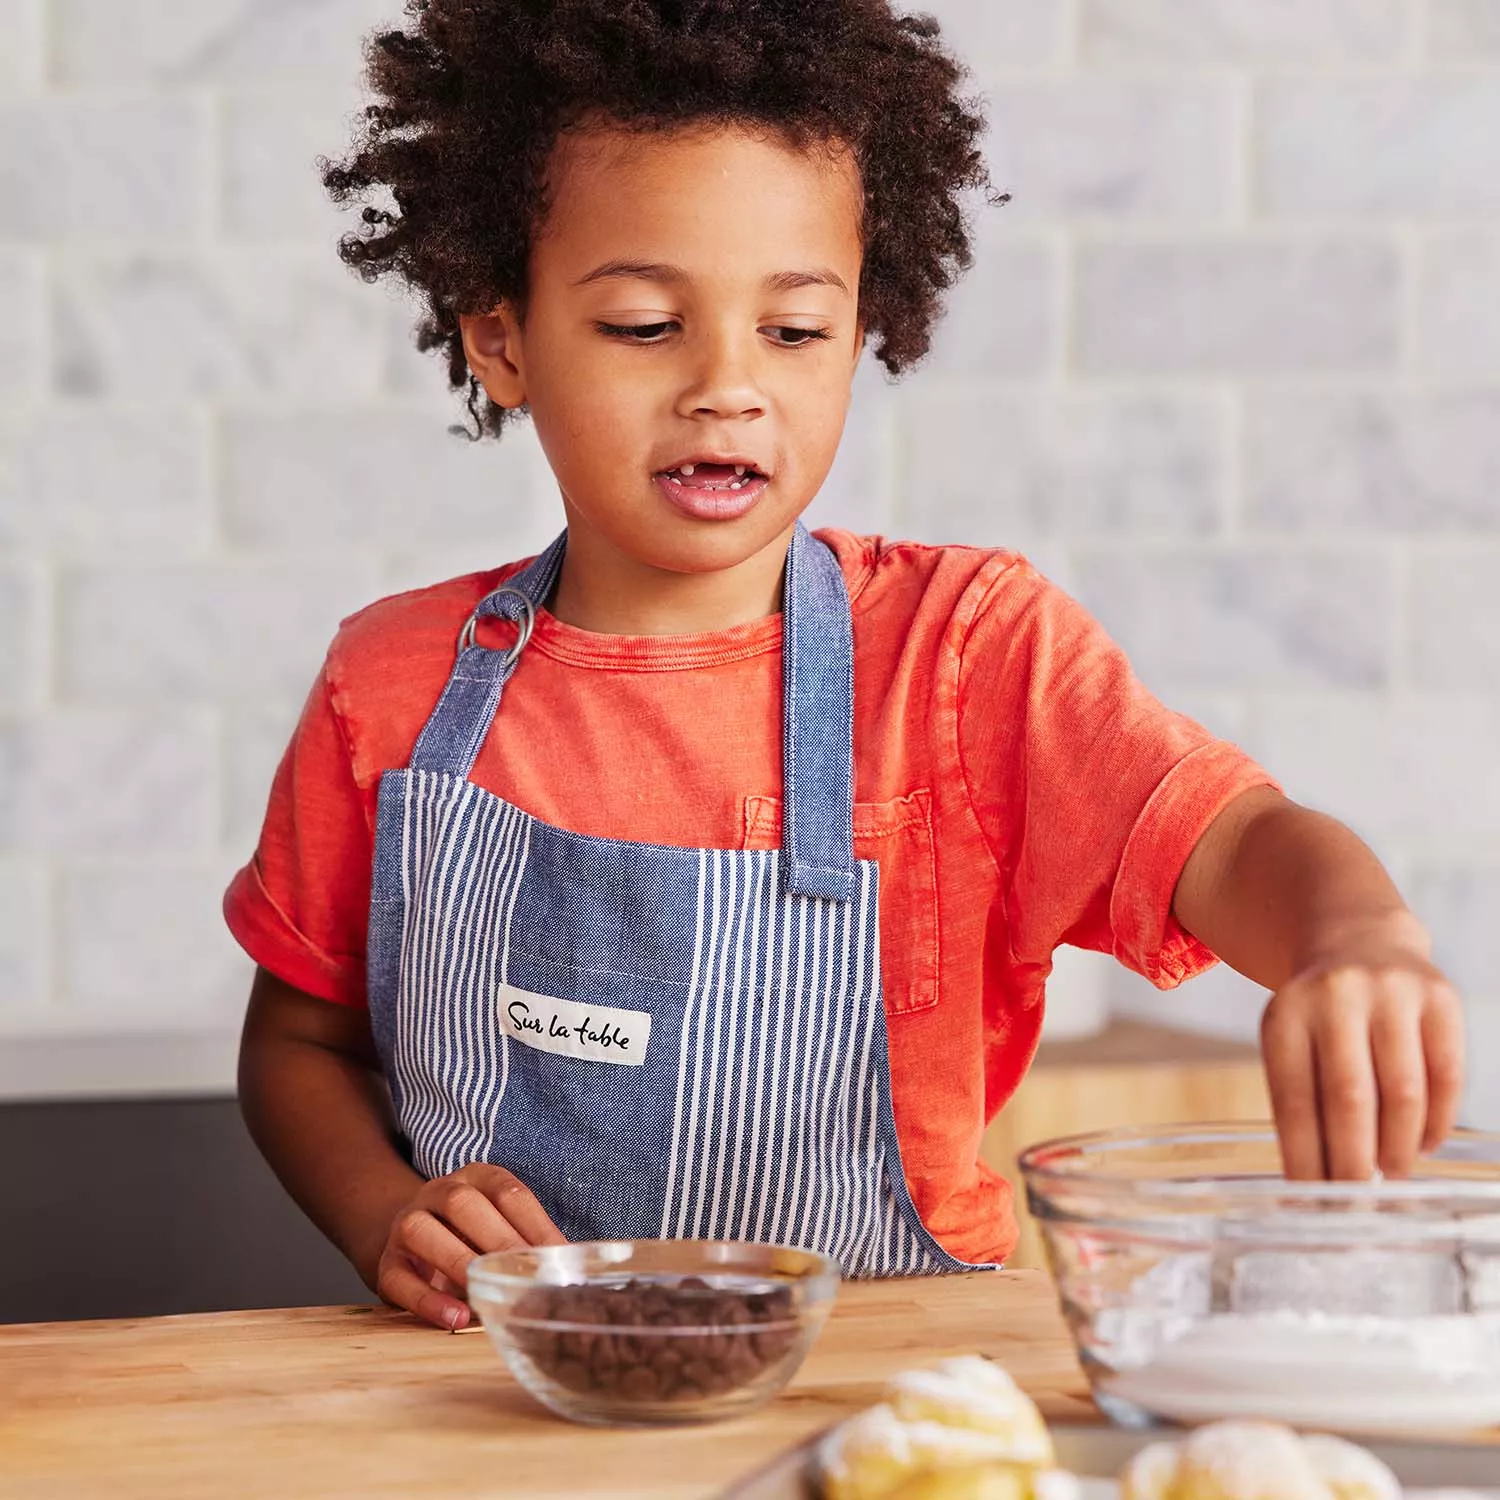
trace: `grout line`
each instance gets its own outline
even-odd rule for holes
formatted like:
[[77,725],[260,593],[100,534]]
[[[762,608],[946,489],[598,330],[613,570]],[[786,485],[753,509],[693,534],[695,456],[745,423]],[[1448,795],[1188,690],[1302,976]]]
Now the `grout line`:
[[[1082,61],[1082,0],[1061,0],[1059,55],[1061,63],[1071,71],[1076,71]],[[989,4],[996,0],[988,0]]]
[[1394,695],[1410,694],[1417,686],[1415,668],[1414,612],[1412,568],[1413,550],[1409,540],[1392,537],[1387,546],[1391,580],[1391,614],[1388,624],[1388,649],[1390,666],[1387,690]]
[[1047,370],[1040,372],[1040,380],[1029,383],[1051,388],[1055,392],[1076,388],[1081,374],[1078,343],[1079,331],[1077,240],[1073,234],[1059,234],[1054,253],[1055,271],[1051,312],[1055,324]]
[[1409,380],[1414,379],[1418,366],[1420,288],[1425,258],[1423,254],[1424,238],[1410,227],[1401,227],[1396,233],[1399,280],[1397,294],[1397,349],[1398,371]]
[[45,716],[62,707],[63,696],[59,670],[61,626],[59,576],[60,558],[42,551],[36,571],[36,604],[37,636],[33,649],[33,666],[40,712]]
[[218,404],[204,404],[198,409],[197,418],[200,434],[200,443],[207,525],[204,541],[208,560],[218,560],[243,550],[231,548],[227,535],[227,463],[224,424],[227,413]]
[[234,704],[222,702],[214,707],[210,733],[213,743],[211,780],[216,809],[213,844],[215,857],[222,857],[231,852],[233,836],[236,832],[230,769],[232,741],[234,737],[233,714]]
[[1409,0],[1409,16],[1407,32],[1407,63],[1414,69],[1420,69],[1425,72],[1431,70],[1435,61],[1432,49],[1432,35],[1431,0]]
[[1253,78],[1247,71],[1233,76],[1230,90],[1233,157],[1230,167],[1230,195],[1228,229],[1242,233],[1257,220],[1260,198],[1258,134],[1259,122],[1259,98]]
[[60,916],[63,904],[60,898],[62,874],[59,859],[48,856],[40,860],[39,900],[40,910],[38,917],[43,939],[38,945],[39,990],[37,997],[42,1015],[58,1011],[62,991],[63,955],[63,939]]
[[885,525],[894,533],[897,529],[895,524],[900,498],[898,486],[903,473],[905,429],[900,419],[899,403],[893,391],[882,388],[878,397],[878,415],[874,453],[877,492],[875,498],[877,510]]
[[[980,258],[999,249],[1030,248],[1051,243],[1058,233],[1076,234],[1092,240],[1175,248],[1243,244],[1259,246],[1337,239],[1380,241],[1396,231],[1494,233],[1500,214],[1480,212],[1419,215],[1380,212],[1335,214],[1282,213],[1275,217],[1254,217],[1242,226],[1219,220],[1065,212],[1031,215],[1013,205],[1007,209],[1003,236],[975,249]],[[337,239],[344,226],[330,220],[326,238],[311,234],[271,234],[188,244],[173,234],[130,234],[113,236],[104,244],[88,232],[40,236],[7,232],[0,224],[0,250],[73,249],[104,259],[155,255],[184,258],[223,252],[229,255],[271,255],[291,260],[323,260],[353,286],[360,278],[338,260]],[[391,281],[393,300],[404,293]],[[1015,183],[1002,181],[995,185],[1002,190]]]
[[204,247],[218,247],[224,243],[227,220],[225,159],[227,123],[222,99],[216,91],[204,90],[199,98],[202,116],[200,169],[203,175],[203,222],[200,226],[200,239]]
[[1219,400],[1223,409],[1224,475],[1224,490],[1221,500],[1222,535],[1228,541],[1241,545],[1245,541],[1246,499],[1246,442],[1247,438],[1246,393],[1239,386],[1225,385],[1219,390]]
[[39,295],[36,313],[39,331],[38,348],[38,366],[41,377],[39,394],[44,401],[53,398],[57,390],[59,357],[56,327],[58,319],[58,300],[55,268],[52,257],[39,247],[30,252],[35,262]]
[[36,63],[36,79],[43,95],[50,96],[57,94],[59,86],[58,69],[57,22],[54,7],[46,0],[34,0],[33,12],[35,25]]
[[[1221,54],[1198,57],[1170,57],[1154,61],[1088,60],[1083,54],[1073,0],[1063,0],[1057,61],[984,63],[967,51],[959,57],[971,75],[972,92],[985,93],[991,87],[1035,82],[1041,84],[1104,78],[1129,83],[1165,83],[1244,70],[1270,82],[1347,84],[1385,81],[1411,73],[1439,82],[1473,80],[1495,74],[1496,55],[1487,53],[1467,58],[1430,57],[1414,59],[1410,41],[1395,55],[1356,61],[1333,54],[1292,60],[1280,55]],[[340,70],[276,77],[213,80],[143,76],[120,82],[100,77],[64,81],[56,76],[55,59],[45,55],[42,100],[68,107],[90,102],[106,107],[160,100],[210,88],[230,99],[291,100],[329,108],[330,127],[336,132],[355,125],[369,100],[359,83]],[[337,133],[328,149],[342,152],[347,144]]]

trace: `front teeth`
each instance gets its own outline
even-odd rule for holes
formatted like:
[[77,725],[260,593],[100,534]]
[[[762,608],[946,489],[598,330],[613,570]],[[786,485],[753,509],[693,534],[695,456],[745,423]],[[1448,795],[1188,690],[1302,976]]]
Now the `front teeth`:
[[[735,491],[742,489],[751,480],[747,477],[747,465],[735,465],[737,479],[723,486],[713,486]],[[675,471],[667,471],[666,476],[669,481],[680,486],[684,477],[692,477],[696,469],[696,465],[686,464],[681,466]]]

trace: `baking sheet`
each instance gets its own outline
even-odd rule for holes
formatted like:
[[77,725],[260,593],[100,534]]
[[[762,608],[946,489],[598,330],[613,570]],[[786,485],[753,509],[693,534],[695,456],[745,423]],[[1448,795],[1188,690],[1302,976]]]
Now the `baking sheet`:
[[[1477,1492],[1488,1500],[1500,1500],[1500,1446],[1367,1442],[1363,1445],[1391,1466],[1409,1492],[1410,1500],[1419,1500],[1424,1490],[1462,1488]],[[1084,1500],[1118,1500],[1119,1488],[1113,1481],[1133,1455],[1146,1444],[1172,1436],[1171,1432],[1134,1433],[1106,1427],[1049,1424],[1058,1453],[1059,1465],[1085,1478]],[[817,1438],[782,1456],[724,1493],[722,1500],[818,1500],[812,1476],[812,1458]]]

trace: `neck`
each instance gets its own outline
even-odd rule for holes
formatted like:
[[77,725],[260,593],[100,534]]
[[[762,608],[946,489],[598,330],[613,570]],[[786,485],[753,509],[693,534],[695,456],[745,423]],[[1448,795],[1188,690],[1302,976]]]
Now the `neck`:
[[731,568],[696,573],[678,572],[645,564],[626,556],[570,513],[567,550],[550,610],[558,620],[577,628],[603,634],[654,636],[702,634],[730,629],[780,612],[783,574],[791,530],[758,553]]

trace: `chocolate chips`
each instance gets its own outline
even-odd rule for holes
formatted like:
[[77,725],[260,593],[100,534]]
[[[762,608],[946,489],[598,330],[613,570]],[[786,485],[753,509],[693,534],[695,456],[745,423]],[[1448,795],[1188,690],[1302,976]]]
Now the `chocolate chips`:
[[538,1287],[524,1294],[510,1310],[508,1321],[512,1342],[544,1375],[570,1391],[644,1403],[687,1402],[720,1395],[750,1383],[789,1354],[798,1341],[799,1329],[789,1288],[764,1282],[752,1290],[730,1290],[695,1277],[671,1280],[635,1279],[621,1283]]

